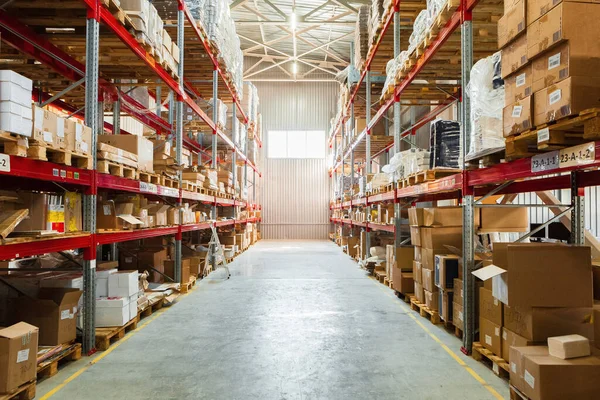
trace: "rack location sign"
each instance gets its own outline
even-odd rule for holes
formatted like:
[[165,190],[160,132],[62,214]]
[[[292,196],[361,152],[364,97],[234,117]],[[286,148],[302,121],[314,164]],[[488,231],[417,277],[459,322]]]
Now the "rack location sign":
[[158,190],[157,185],[140,181],[139,184],[139,189],[141,192],[157,194],[158,192]]
[[559,150],[541,154],[531,157],[531,172],[537,172],[550,171],[565,168],[583,165],[590,164],[595,162],[595,143],[593,142],[575,146]]
[[10,156],[5,154],[0,154],[0,171],[3,172],[10,172],[11,168],[10,163]]

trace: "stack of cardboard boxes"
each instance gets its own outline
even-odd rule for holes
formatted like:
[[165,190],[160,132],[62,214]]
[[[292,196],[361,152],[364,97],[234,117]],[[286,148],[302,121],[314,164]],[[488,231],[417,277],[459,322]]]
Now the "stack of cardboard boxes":
[[[504,137],[515,135],[533,128],[568,116],[575,115],[586,109],[600,106],[600,42],[589,39],[596,36],[595,25],[600,15],[600,6],[592,1],[504,0],[505,15],[498,22],[499,45],[502,49],[502,76],[505,80],[505,108],[503,113]],[[541,129],[538,133],[538,144],[548,143],[554,134]],[[527,146],[511,142],[506,146]]]
[[406,295],[410,294],[414,289],[413,261],[414,251],[413,246],[406,246],[396,247],[392,245],[386,245],[386,259],[387,273],[389,281],[392,282],[392,287],[394,290]]
[[96,289],[97,293],[107,293],[106,297],[97,296],[96,303],[96,326],[101,327],[111,327],[124,325],[131,320],[137,317],[138,303],[138,299],[140,290],[139,286],[138,271],[118,270],[114,268],[103,271],[98,271],[97,276]]
[[13,392],[22,385],[36,379],[37,369],[37,357],[39,330],[37,327],[24,322],[20,322],[5,328],[0,328],[0,394]]
[[454,281],[462,279],[462,266],[459,261],[459,257],[455,255],[435,255],[435,264],[434,277],[435,285],[438,289],[437,300],[437,305],[434,298],[430,301],[431,307],[428,303],[428,307],[439,311],[441,319],[447,322],[452,322],[453,311],[454,293],[455,288]]

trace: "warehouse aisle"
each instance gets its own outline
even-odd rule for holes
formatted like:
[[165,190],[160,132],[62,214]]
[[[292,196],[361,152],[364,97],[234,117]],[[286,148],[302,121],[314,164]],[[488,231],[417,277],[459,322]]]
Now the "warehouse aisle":
[[[232,277],[229,281],[205,280],[190,294],[129,337],[119,346],[82,372],[81,368],[89,364],[89,359],[62,371],[57,377],[39,385],[38,398],[67,399],[262,399],[489,399],[508,398],[507,385],[484,366],[459,353],[459,340],[417,316],[393,295],[392,291],[371,279],[333,243],[314,241],[260,241],[232,264]],[[65,380],[69,381],[49,396],[43,396]],[[443,348],[444,344],[457,355],[452,356]]]

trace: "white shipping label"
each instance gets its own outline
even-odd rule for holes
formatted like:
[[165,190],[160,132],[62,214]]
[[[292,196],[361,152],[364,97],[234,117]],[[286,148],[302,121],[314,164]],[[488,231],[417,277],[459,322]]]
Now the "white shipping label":
[[486,344],[490,345],[491,347],[492,343],[492,337],[488,335],[485,335],[485,340]]
[[44,110],[40,108],[36,107],[34,113],[34,128],[38,130],[42,130],[43,126],[44,116]]
[[16,362],[19,363],[26,361],[29,359],[29,355],[30,349],[26,349],[18,351],[17,355],[17,359]]
[[71,314],[69,309],[66,309],[61,311],[61,320],[67,319],[71,318]]
[[56,133],[58,137],[64,138],[64,119],[62,118],[57,118],[57,131]]
[[495,327],[495,336],[500,336],[500,329],[497,327]]
[[559,66],[560,64],[561,56],[560,52],[556,54],[549,57],[548,60],[548,70],[551,70]]
[[511,371],[514,373],[516,373],[517,372],[516,363],[512,362],[510,362]]
[[522,113],[523,106],[518,105],[513,107],[512,116],[514,118],[520,118]]
[[533,389],[535,386],[535,378],[528,372],[530,371],[525,370],[524,375],[524,379],[527,384]]
[[105,216],[108,216],[112,214],[111,211],[111,207],[108,205],[104,205],[103,208],[103,212]]
[[544,128],[537,131],[537,142],[540,143],[545,141],[549,141],[550,137],[549,130],[549,128]]
[[561,90],[559,89],[557,90],[556,90],[549,95],[549,104],[551,105],[556,103],[561,100]]
[[81,142],[80,146],[82,151],[86,153],[88,152],[88,144],[85,142]]
[[502,334],[503,340],[507,340],[507,334],[505,330],[503,330],[503,336]]
[[53,143],[53,140],[52,133],[47,131],[44,131],[43,134],[43,140],[47,143]]
[[524,85],[526,81],[526,73],[522,73],[516,77],[516,87],[519,87]]
[[171,143],[169,142],[165,142],[165,152],[166,154],[170,154],[171,150]]
[[76,124],[76,139],[77,141],[81,141],[82,139],[82,133],[83,127],[81,124],[77,123]]
[[10,160],[10,156],[5,154],[0,154],[0,171],[5,172],[10,172],[11,170]]

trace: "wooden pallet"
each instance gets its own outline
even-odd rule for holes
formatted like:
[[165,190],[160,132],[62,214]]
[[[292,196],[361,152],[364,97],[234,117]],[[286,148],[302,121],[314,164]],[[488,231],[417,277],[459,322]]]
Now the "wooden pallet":
[[37,375],[38,381],[45,378],[57,375],[59,366],[67,362],[79,360],[82,356],[82,345],[79,343],[68,343],[63,345],[63,349],[58,353],[48,359],[41,362],[37,367]]
[[495,374],[503,378],[508,379],[510,374],[509,369],[509,363],[502,358],[497,356],[492,352],[488,349],[484,348],[482,344],[478,342],[474,342],[472,345],[472,356],[475,360],[490,364],[492,369]]
[[192,289],[196,284],[197,278],[193,276],[191,276],[188,282],[189,283],[184,283],[180,284],[180,293],[186,293],[192,290]]
[[432,324],[436,325],[441,323],[441,319],[438,311],[431,310],[423,303],[418,302],[414,296],[411,300],[411,309],[419,312],[421,316],[430,320]]
[[139,171],[138,174],[138,180],[144,182],[153,184],[158,185],[160,184],[160,175],[156,174],[153,174],[145,172]]
[[511,384],[509,384],[509,386],[510,400],[530,400],[529,398]]
[[193,192],[197,192],[197,187],[198,187],[196,183],[193,183],[189,181],[183,180],[182,183],[182,189],[185,190]]
[[178,189],[179,188],[179,184],[178,180],[172,179],[165,176],[161,176],[161,185],[166,187]]
[[436,169],[431,169],[417,172],[410,175],[404,179],[403,187],[411,186],[422,183],[431,181],[435,181],[437,179],[459,173],[460,171],[459,169],[447,168],[434,168]]
[[204,188],[201,188],[201,192],[199,193],[204,194],[210,196],[217,196],[217,192],[213,190]]
[[100,351],[104,351],[108,349],[112,343],[116,342],[124,337],[126,333],[136,329],[139,321],[137,316],[124,325],[120,327],[112,327],[96,328],[96,348]]
[[36,393],[36,382],[37,381],[33,380],[20,386],[16,389],[8,393],[0,394],[0,400],[13,400],[11,399],[20,400],[34,400]]
[[467,169],[486,168],[498,164],[502,163],[505,157],[505,147],[500,147],[498,148],[487,149],[477,153],[471,155],[466,157]]
[[396,291],[395,290],[395,295],[400,299],[404,301],[405,303],[410,304],[412,296],[413,298],[414,296],[414,294],[412,293],[408,294],[404,294],[400,292]]
[[9,132],[4,131],[0,131],[0,153],[8,155],[23,157],[27,157],[27,147],[26,143],[20,135],[13,134]]
[[379,282],[383,284],[385,280],[386,278],[387,280],[387,274],[383,271],[375,270],[374,272],[374,276]]
[[137,170],[134,168],[106,160],[97,160],[97,170],[99,173],[108,174],[115,176],[131,179],[137,179]]
[[151,303],[150,303],[143,309],[138,312],[138,319],[140,320],[147,317],[151,315],[155,312],[161,309],[164,305],[164,298],[158,298],[157,300]]

